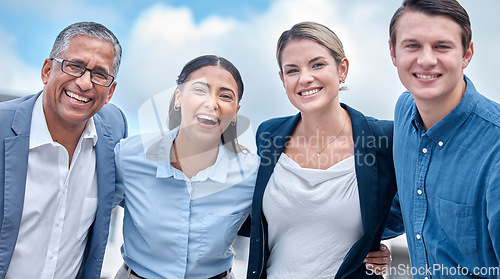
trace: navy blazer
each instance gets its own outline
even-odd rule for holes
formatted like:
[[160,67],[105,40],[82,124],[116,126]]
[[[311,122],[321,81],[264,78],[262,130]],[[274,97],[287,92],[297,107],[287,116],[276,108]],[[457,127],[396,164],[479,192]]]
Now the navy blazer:
[[[369,276],[363,262],[368,252],[378,250],[381,238],[396,190],[396,182],[392,154],[393,126],[392,121],[382,121],[370,117],[366,117],[358,111],[342,104],[349,114],[352,122],[355,158],[356,163],[355,168],[357,178],[364,235],[351,247],[334,278],[367,278],[380,277],[375,275]],[[266,267],[269,254],[267,234],[267,222],[262,210],[262,202],[265,189],[276,164],[288,140],[302,117],[300,113],[294,116],[273,119],[266,121],[260,125],[257,131],[257,141],[258,153],[261,157],[261,162],[258,173],[254,195],[251,216],[250,251],[247,278],[266,278]],[[309,253],[314,254],[314,250]]]
[[[6,102],[0,103],[0,153],[2,157],[0,163],[0,279],[4,278],[8,269],[18,236],[21,221],[25,190],[27,171],[32,112],[36,100],[40,95],[40,93]],[[79,273],[79,278],[100,278],[101,268],[108,236],[114,191],[115,179],[114,146],[121,139],[126,137],[128,132],[127,122],[122,111],[112,104],[107,104],[93,117],[98,138],[95,148],[98,191],[98,205],[95,220],[89,230],[88,240],[81,269]]]

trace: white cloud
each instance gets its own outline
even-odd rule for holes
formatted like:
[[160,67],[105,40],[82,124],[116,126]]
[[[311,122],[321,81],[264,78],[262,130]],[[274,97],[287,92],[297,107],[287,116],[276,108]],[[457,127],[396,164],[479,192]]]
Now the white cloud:
[[344,44],[351,66],[347,84],[350,90],[343,94],[342,100],[368,114],[384,118],[392,118],[392,111],[396,99],[402,90],[388,55],[386,23],[372,20],[382,16],[390,17],[380,5],[371,4],[368,9],[366,4],[350,5],[347,13],[345,4],[341,7],[331,1],[323,0],[274,1],[269,10],[242,23],[233,19],[213,17],[197,24],[188,8],[176,9],[161,5],[154,6],[139,17],[126,43],[125,55],[117,94],[113,98],[120,105],[135,114],[139,105],[149,97],[175,84],[176,77],[186,62],[200,54],[216,54],[229,59],[238,67],[245,83],[245,91],[241,106],[240,114],[250,117],[254,127],[265,119],[296,113],[296,109],[288,102],[277,73],[278,69],[275,59],[276,41],[281,33],[300,21],[316,21],[329,27],[338,34]]
[[[295,113],[296,109],[288,102],[277,73],[278,69],[275,59],[276,42],[280,34],[296,23],[307,20],[321,23],[331,28],[342,40],[350,65],[347,81],[348,91],[342,93],[341,100],[369,115],[381,118],[392,118],[394,103],[403,90],[389,56],[388,43],[388,27],[391,16],[402,1],[387,1],[375,2],[367,0],[348,1],[314,0],[272,1],[268,10],[242,21],[229,14],[226,18],[213,16],[197,22],[189,7],[173,8],[166,5],[156,4],[145,10],[136,19],[120,18],[118,9],[112,17],[117,21],[135,20],[129,34],[120,38],[124,49],[121,69],[118,78],[118,87],[112,100],[124,109],[133,127],[136,123],[136,116],[139,106],[148,98],[174,85],[181,68],[192,58],[205,54],[215,54],[227,58],[236,65],[242,74],[245,85],[245,92],[241,105],[240,113],[250,118],[254,127],[265,119]],[[476,52],[471,64],[466,70],[481,92],[498,102],[500,98],[500,92],[495,81],[499,74],[500,57],[497,53],[500,46],[500,37],[496,36],[500,23],[500,18],[495,15],[499,3],[495,0],[485,0],[484,5],[478,5],[472,0],[461,0],[471,17]],[[5,67],[0,68],[0,90],[35,92],[41,88],[40,73],[41,64],[34,68],[23,62],[16,52],[14,37],[0,30],[0,51]],[[99,7],[79,6],[70,0],[72,7],[77,6],[85,15]]]
[[1,29],[0,30],[0,52],[2,55],[2,64],[6,66],[0,67],[0,94],[7,94],[15,96],[21,96],[26,95],[27,92],[32,93],[38,92],[43,86],[40,76],[40,70],[32,67],[20,59],[15,50],[15,41],[14,37],[8,34]]
[[160,43],[167,49],[174,48],[185,45],[191,40],[214,37],[226,33],[233,25],[233,20],[225,20],[215,17],[207,19],[198,25],[195,23],[194,18],[190,9],[186,7],[182,8],[171,8],[161,4],[157,4],[146,11],[139,17],[132,31],[131,36],[143,44],[149,44],[153,42]]
[[[128,38],[124,42],[124,57],[119,80],[120,91],[133,91],[132,96],[143,99],[174,85],[176,77],[185,63],[196,56],[217,50],[216,43],[218,38],[232,29],[235,24],[235,20],[226,20],[218,18],[210,18],[196,25],[192,12],[187,8],[173,8],[158,4],[152,7],[141,14],[135,23]],[[130,96],[122,96],[128,99]]]

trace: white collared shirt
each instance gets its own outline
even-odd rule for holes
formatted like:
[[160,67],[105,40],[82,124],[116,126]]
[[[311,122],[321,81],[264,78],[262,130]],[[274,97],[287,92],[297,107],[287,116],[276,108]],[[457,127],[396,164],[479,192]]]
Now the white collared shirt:
[[75,278],[81,265],[86,244],[88,230],[94,220],[97,207],[96,157],[94,147],[97,141],[97,135],[92,117],[88,122],[75,149],[72,161],[70,166],[68,151],[60,144],[53,141],[48,129],[42,105],[43,94],[38,97],[34,107],[30,135],[30,147],[28,159],[28,166],[24,204],[20,229],[15,248],[6,278]]

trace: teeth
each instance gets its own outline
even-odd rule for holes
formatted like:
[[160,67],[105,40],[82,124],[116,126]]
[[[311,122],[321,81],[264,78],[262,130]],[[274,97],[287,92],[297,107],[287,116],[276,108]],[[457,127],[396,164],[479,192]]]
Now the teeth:
[[314,94],[320,91],[318,90],[320,89],[315,89],[311,90],[304,92],[301,93],[301,96],[306,96]]
[[82,102],[86,103],[91,99],[81,96],[80,96],[71,92],[66,91],[66,95],[77,100]]
[[435,74],[437,75],[427,75],[419,74],[415,74],[417,78],[427,79],[436,78],[440,75]]
[[219,121],[216,118],[208,116],[209,115],[198,115],[198,118],[214,122],[215,123]]

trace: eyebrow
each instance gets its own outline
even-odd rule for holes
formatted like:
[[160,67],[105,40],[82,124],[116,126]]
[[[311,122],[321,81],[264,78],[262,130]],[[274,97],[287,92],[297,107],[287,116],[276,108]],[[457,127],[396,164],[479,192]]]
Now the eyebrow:
[[224,87],[219,88],[224,91],[230,91],[234,96],[235,94],[235,93],[232,89]]
[[193,85],[200,84],[207,87],[211,87],[210,86],[208,83],[200,81],[195,81],[193,84]]
[[322,56],[317,56],[319,57],[316,57],[310,60],[309,63],[310,64],[311,64],[317,61],[318,60],[322,59],[326,59],[326,58]]
[[[106,68],[105,68],[101,66],[97,65],[94,69],[91,70],[102,72],[108,74],[109,74]],[[82,60],[78,59],[72,60],[74,59],[67,59],[70,61],[81,65],[86,67],[85,62]]]
[[404,39],[399,42],[401,43],[413,43],[418,41],[415,39]]
[[455,42],[454,41],[448,40],[440,40],[438,41],[437,42],[437,43],[442,44],[453,44],[454,46]]
[[[454,42],[450,40],[439,40],[432,43],[443,44],[454,44]],[[419,40],[415,39],[405,39],[399,42],[402,43],[413,43],[417,42],[418,44]]]
[[[319,56],[314,58],[310,60],[309,60],[308,64],[311,64],[321,59],[326,59],[326,58],[322,56]],[[287,64],[283,65],[283,67],[298,67],[297,65],[293,64]]]
[[[210,84],[209,84],[205,82],[199,81],[195,81],[193,84],[193,85],[198,84],[200,84],[209,88],[211,87]],[[235,94],[233,90],[229,88],[223,87],[221,87],[220,90],[227,91],[229,91],[233,93],[234,94]]]

